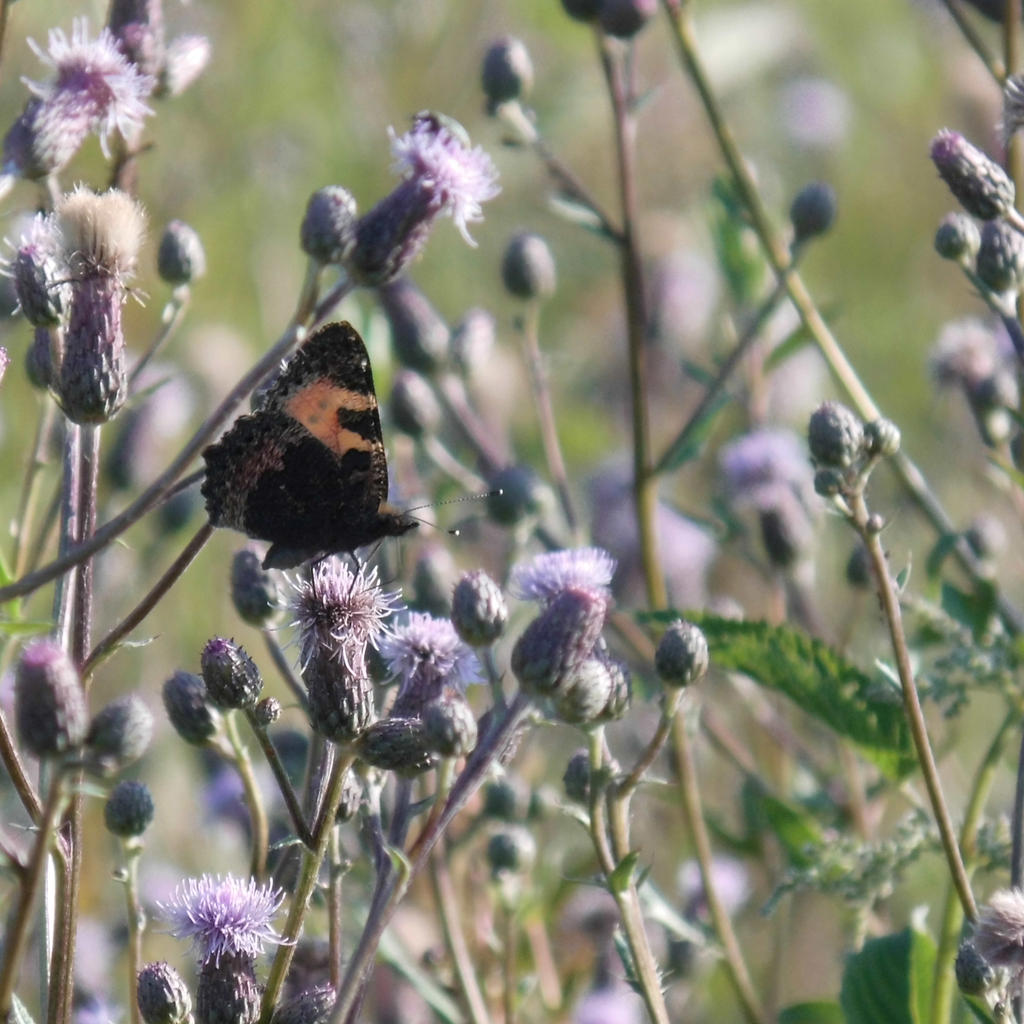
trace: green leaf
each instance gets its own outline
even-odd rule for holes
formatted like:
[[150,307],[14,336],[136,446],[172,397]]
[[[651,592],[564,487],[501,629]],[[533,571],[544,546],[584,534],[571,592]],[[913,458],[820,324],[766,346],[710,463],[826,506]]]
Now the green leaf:
[[[696,612],[687,616],[703,629],[708,642],[713,666],[742,672],[762,685],[788,696],[801,708],[856,744],[862,753],[892,779],[910,774],[917,764],[899,695],[883,687],[827,645],[787,626],[772,626],[764,622],[738,621]],[[677,617],[677,613],[658,613],[644,618],[667,622]]]
[[837,1002],[829,1001],[816,1001],[795,1004],[780,1011],[777,1020],[777,1024],[844,1024],[844,1017],[841,1007]]
[[28,636],[48,634],[52,628],[52,622],[47,620],[25,620],[15,621],[0,621],[0,634],[10,636]]
[[613,893],[622,893],[628,888],[639,859],[639,854],[635,851],[630,851],[618,864],[609,878],[609,887]]
[[943,583],[941,593],[941,608],[954,620],[971,629],[973,635],[977,640],[988,631],[997,608],[997,593],[995,587],[987,581],[977,581],[974,592],[964,591],[947,582]]
[[928,554],[926,561],[926,573],[929,579],[936,580],[945,561],[954,551],[961,537],[960,533],[952,532],[947,532],[941,535]]
[[936,953],[933,939],[921,932],[908,928],[900,932],[869,941],[861,951],[848,959],[844,970],[840,1000],[847,1024],[925,1024],[929,1019]]

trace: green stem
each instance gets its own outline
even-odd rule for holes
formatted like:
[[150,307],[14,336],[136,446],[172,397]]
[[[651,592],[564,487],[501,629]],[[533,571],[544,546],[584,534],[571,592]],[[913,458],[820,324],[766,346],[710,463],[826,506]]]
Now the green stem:
[[266,811],[248,752],[238,733],[236,715],[229,713],[224,716],[225,732],[233,753],[233,762],[242,782],[245,801],[249,812],[252,835],[252,845],[250,865],[250,875],[260,881],[265,880],[269,845],[269,827]]
[[972,921],[977,918],[977,908],[963,862],[942,788],[915,682],[894,583],[889,574],[884,550],[878,532],[868,528],[868,511],[862,493],[857,492],[849,496],[852,521],[867,548],[884,617],[886,621],[903,695],[904,706],[914,745],[952,879],[965,915]]

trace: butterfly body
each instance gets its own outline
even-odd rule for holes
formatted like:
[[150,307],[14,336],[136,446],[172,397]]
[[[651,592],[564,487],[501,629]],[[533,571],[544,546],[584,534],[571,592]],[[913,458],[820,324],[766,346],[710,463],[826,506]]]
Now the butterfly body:
[[349,323],[329,324],[306,340],[265,393],[262,408],[239,418],[217,443],[205,449],[206,474],[202,490],[212,525],[225,526],[273,543],[264,561],[264,567],[289,568],[310,558],[336,552],[349,552],[388,536],[399,536],[416,526],[416,521],[387,503],[388,477],[377,404],[369,358],[361,338]]

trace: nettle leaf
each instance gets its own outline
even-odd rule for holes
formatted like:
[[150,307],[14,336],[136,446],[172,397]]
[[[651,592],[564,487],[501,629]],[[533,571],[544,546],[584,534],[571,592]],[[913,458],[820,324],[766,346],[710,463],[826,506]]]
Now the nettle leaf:
[[868,941],[861,951],[849,957],[843,975],[840,1002],[847,1024],[926,1024],[930,1016],[936,954],[935,944],[929,936],[911,927],[900,932]]
[[817,1001],[795,1004],[781,1010],[777,1018],[778,1024],[844,1024],[844,1015],[839,1003],[831,1001]]
[[[838,733],[854,742],[863,754],[891,778],[899,778],[912,772],[916,765],[910,734],[897,693],[879,687],[877,682],[823,642],[787,626],[773,626],[763,622],[740,621],[699,613],[687,616],[702,628],[707,638],[713,666],[742,672],[758,683],[786,695],[803,709]],[[658,613],[658,621],[671,621],[676,614]]]

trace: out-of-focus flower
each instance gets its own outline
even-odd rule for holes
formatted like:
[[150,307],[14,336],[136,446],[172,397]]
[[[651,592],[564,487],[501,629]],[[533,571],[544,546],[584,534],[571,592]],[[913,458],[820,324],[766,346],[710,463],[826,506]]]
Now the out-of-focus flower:
[[410,131],[400,136],[390,131],[395,169],[404,179],[394,191],[358,220],[354,228],[353,241],[343,261],[346,270],[356,282],[370,286],[383,284],[397,276],[422,249],[434,222],[439,216],[450,216],[467,243],[474,246],[467,225],[482,218],[481,204],[498,195],[497,172],[490,158],[480,147],[472,148],[460,125],[432,112],[417,115]]
[[932,140],[930,154],[938,172],[951,191],[967,212],[987,222],[1003,215],[1014,206],[1015,188],[1013,182],[1002,167],[958,133],[944,128]]
[[416,716],[425,704],[439,695],[446,684],[461,689],[480,680],[480,667],[475,653],[461,640],[450,620],[415,612],[380,641],[380,650],[390,672],[401,680],[400,690],[392,711],[395,716]]
[[852,117],[851,103],[845,92],[836,84],[823,78],[806,76],[793,79],[783,87],[780,94],[781,122],[785,133],[791,142],[806,149],[830,150],[840,147],[848,136]]
[[1024,891],[1018,888],[997,890],[980,910],[973,937],[974,945],[978,953],[991,966],[1004,968],[1010,973],[1012,985],[1018,990],[1024,981]]
[[271,922],[283,903],[284,893],[268,885],[260,885],[253,879],[244,880],[231,875],[220,876],[205,875],[184,880],[167,902],[158,904],[159,910],[176,939],[190,939],[201,963],[219,963],[223,956],[257,958],[267,944],[277,944],[281,941]]
[[639,996],[626,985],[620,983],[607,985],[593,989],[585,995],[576,1008],[572,1020],[574,1024],[640,1024],[645,1018],[642,1001]]
[[210,60],[211,48],[209,41],[205,37],[196,35],[186,35],[173,39],[168,45],[164,65],[159,76],[158,91],[160,95],[177,96],[190,86],[204,71]]
[[591,547],[564,550],[541,554],[528,561],[514,566],[510,578],[510,590],[517,598],[537,601],[542,604],[548,604],[567,589],[579,589],[607,595],[615,569],[615,560],[601,548]]
[[134,138],[151,109],[145,103],[156,81],[143,73],[120,51],[113,35],[104,28],[94,41],[89,38],[87,20],[75,18],[70,39],[60,28],[49,31],[47,52],[30,40],[29,45],[54,76],[46,82],[25,81],[33,96],[3,141],[3,175],[13,177],[39,178],[65,167],[90,132],[97,134],[104,153],[109,157],[109,137],[116,131],[126,138]]

